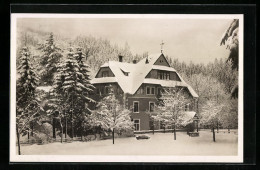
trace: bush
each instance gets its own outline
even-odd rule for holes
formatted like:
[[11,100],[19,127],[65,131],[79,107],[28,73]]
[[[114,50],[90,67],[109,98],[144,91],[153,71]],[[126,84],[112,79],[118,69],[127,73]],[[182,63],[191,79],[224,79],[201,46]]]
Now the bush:
[[133,137],[134,135],[134,131],[131,129],[127,129],[129,130],[123,130],[119,133],[119,137]]
[[43,133],[39,132],[37,134],[36,133],[34,137],[36,141],[36,142],[40,144],[44,144],[52,142],[52,138],[49,136]]

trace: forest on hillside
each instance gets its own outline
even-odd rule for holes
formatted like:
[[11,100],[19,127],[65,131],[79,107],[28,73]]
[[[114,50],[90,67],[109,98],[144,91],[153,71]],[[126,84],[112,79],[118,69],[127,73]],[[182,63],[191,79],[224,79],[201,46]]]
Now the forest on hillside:
[[[127,43],[122,47],[116,44],[112,44],[109,40],[92,36],[79,36],[73,39],[68,38],[60,35],[26,28],[28,29],[18,29],[17,36],[17,58],[16,62],[17,66],[17,126],[20,130],[17,129],[18,139],[20,134],[25,134],[33,129],[34,123],[44,118],[54,117],[59,127],[62,127],[70,121],[71,134],[78,132],[82,133],[91,128],[97,132],[101,126],[105,127],[104,122],[112,122],[107,118],[102,121],[97,120],[85,103],[96,102],[87,96],[94,88],[89,82],[94,76],[101,65],[110,60],[117,60],[119,54],[124,56],[124,62],[130,62],[134,59],[138,61],[148,55],[144,50],[143,54],[133,54],[130,47]],[[233,64],[230,60],[217,59],[213,62],[206,64],[200,64],[180,62],[178,59],[166,55],[170,65],[175,68],[188,84],[190,84],[199,96],[198,101],[198,113],[203,119],[202,123],[206,126],[216,121],[217,127],[230,128],[238,128],[238,98],[231,95],[235,86],[238,84],[238,71],[232,68]],[[46,95],[42,93],[35,93],[37,86],[52,86],[54,90],[51,95],[46,98]],[[127,127],[131,127],[129,121],[126,117],[127,112],[122,109],[122,113],[125,113],[121,120],[125,120]],[[110,128],[113,132],[122,125],[110,124],[105,128]],[[96,114],[103,118],[107,117],[102,110]],[[110,113],[108,108],[100,104],[100,108],[107,110],[106,115]],[[111,101],[104,99],[108,106]],[[47,101],[44,106],[42,101]],[[117,102],[113,98],[109,100]],[[30,122],[26,125],[24,121]],[[43,112],[46,113],[43,117]]]

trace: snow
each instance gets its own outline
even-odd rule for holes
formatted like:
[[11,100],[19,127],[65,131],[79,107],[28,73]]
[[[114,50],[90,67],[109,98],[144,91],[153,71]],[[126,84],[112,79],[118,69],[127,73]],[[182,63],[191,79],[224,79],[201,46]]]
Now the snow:
[[190,119],[194,118],[194,117],[196,113],[197,112],[191,111],[186,111],[185,113],[188,119]]
[[42,90],[46,92],[49,92],[51,90],[52,86],[40,86],[35,89],[37,90]]
[[227,134],[227,130],[216,133],[216,142],[213,142],[212,138],[212,134],[209,130],[200,131],[200,137],[190,137],[184,132],[177,132],[177,140],[173,140],[173,133],[156,133],[153,135],[152,133],[146,134],[151,139],[142,140],[138,140],[134,137],[124,138],[116,138],[114,146],[111,139],[97,141],[81,142],[77,141],[70,143],[54,143],[42,145],[22,145],[21,150],[22,154],[31,155],[171,155],[190,156],[194,155],[203,156],[226,156],[237,155],[238,151],[238,146],[237,142],[238,138],[237,131],[232,131]]
[[[153,54],[148,56],[148,60],[149,62],[150,63],[146,64],[146,58],[142,59],[142,60],[135,64],[131,63],[126,63],[114,61],[109,61],[109,62],[102,65],[101,67],[109,67],[115,76],[110,78],[106,77],[105,79],[103,78],[95,78],[91,80],[91,83],[95,84],[102,83],[117,82],[124,92],[125,93],[134,94],[138,89],[141,85],[143,83],[159,84],[162,86],[170,87],[174,87],[175,85],[187,87],[194,98],[199,96],[196,93],[192,88],[192,87],[187,84],[176,71],[174,68],[170,67],[154,65],[154,64],[157,60],[163,54],[159,53],[157,54]],[[152,79],[145,79],[145,76],[153,69],[164,70],[168,71],[172,71],[177,73],[181,80],[181,82],[177,81],[171,81]],[[125,76],[123,72],[122,71],[130,73],[129,76]]]

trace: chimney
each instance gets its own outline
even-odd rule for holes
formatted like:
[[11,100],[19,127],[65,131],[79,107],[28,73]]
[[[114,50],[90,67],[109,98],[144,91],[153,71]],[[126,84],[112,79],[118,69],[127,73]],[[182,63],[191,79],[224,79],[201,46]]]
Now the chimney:
[[133,64],[136,64],[137,62],[137,60],[133,60]]
[[119,58],[119,62],[123,62],[123,57],[124,56],[120,55],[117,57]]
[[146,61],[145,63],[148,64],[149,63],[148,58],[147,56]]

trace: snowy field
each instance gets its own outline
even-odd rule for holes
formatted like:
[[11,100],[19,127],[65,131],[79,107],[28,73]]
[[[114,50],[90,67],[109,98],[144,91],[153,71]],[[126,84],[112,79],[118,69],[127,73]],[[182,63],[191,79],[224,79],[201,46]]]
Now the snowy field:
[[209,131],[200,131],[200,137],[189,137],[186,133],[182,132],[177,132],[177,140],[173,140],[173,133],[163,133],[147,134],[151,138],[147,140],[138,140],[134,137],[124,138],[116,138],[114,146],[112,143],[112,139],[96,141],[84,142],[62,143],[53,143],[42,145],[25,145],[21,146],[21,151],[23,155],[182,155],[186,156],[193,155],[208,155],[208,156],[212,155],[216,156],[223,155],[237,155],[238,139],[237,131],[229,133],[221,131],[218,133],[216,133],[216,142],[213,142],[212,137],[212,133]]

